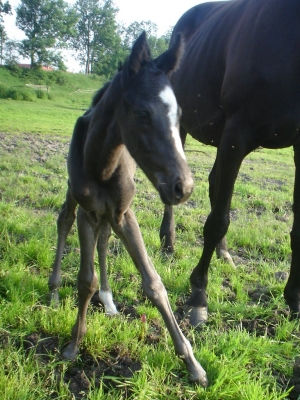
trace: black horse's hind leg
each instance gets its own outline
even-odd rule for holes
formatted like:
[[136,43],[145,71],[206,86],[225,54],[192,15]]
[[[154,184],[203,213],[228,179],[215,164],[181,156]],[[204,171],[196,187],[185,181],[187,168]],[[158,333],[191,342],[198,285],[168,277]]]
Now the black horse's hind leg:
[[108,240],[111,234],[111,228],[108,220],[107,219],[102,222],[97,243],[97,247],[99,263],[100,273],[100,289],[95,294],[96,298],[97,296],[103,305],[104,305],[106,314],[110,315],[114,315],[118,313],[115,305],[113,301],[112,292],[109,285],[108,281],[106,260],[108,247]]
[[[175,231],[175,224],[174,219],[173,206],[169,205],[165,205],[164,209],[164,213],[160,229],[160,236],[161,246],[162,250],[168,254],[174,253]],[[180,136],[183,148],[185,144],[187,133],[181,126],[180,128]]]
[[171,205],[165,205],[164,208],[164,213],[160,229],[160,236],[161,246],[162,250],[168,254],[170,254],[174,252],[175,233],[175,226],[174,219],[173,206]]
[[212,208],[204,226],[204,246],[202,255],[198,264],[193,271],[190,278],[192,293],[185,306],[185,310],[189,316],[191,323],[195,326],[207,320],[207,308],[206,289],[208,282],[208,270],[212,255],[217,245],[226,234],[230,221],[230,205],[235,181],[241,164],[243,159],[249,152],[253,150],[253,145],[249,140],[248,144],[247,136],[251,136],[252,131],[242,127],[232,119],[227,122],[220,145],[218,149],[215,168],[215,187],[212,202]]
[[78,232],[80,244],[80,249],[81,253],[80,258],[80,269],[78,275],[78,313],[76,322],[72,329],[72,336],[70,344],[66,348],[63,353],[63,358],[72,360],[78,355],[79,349],[79,345],[86,332],[86,316],[88,305],[97,288],[98,283],[98,279],[95,273],[94,264],[94,252],[97,241],[99,229],[101,222],[96,222],[92,215],[90,213],[86,213],[80,206],[77,215]]
[[66,200],[62,207],[57,220],[57,234],[58,232],[57,246],[55,260],[53,264],[52,271],[48,281],[48,285],[50,293],[50,301],[53,306],[58,306],[59,300],[58,290],[61,285],[61,262],[65,244],[66,243],[66,239],[74,222],[75,218],[75,212],[77,203],[72,197],[68,188],[66,195]]
[[[234,263],[231,256],[228,251],[226,236],[225,235],[217,245],[216,248],[216,253],[218,258],[223,260],[227,263],[233,266],[234,266]],[[212,206],[214,194],[215,186],[216,165],[216,162],[215,162],[211,171],[209,175],[209,195],[211,206]]]
[[190,375],[190,380],[198,383],[203,386],[207,386],[207,378],[205,372],[194,356],[190,343],[183,335],[176,321],[169,302],[166,290],[160,278],[148,257],[143,241],[138,224],[133,211],[129,209],[124,215],[121,222],[117,225],[112,218],[111,225],[115,232],[121,239],[139,271],[142,277],[142,284],[144,292],[153,304],[160,312],[164,320],[173,341],[176,353],[185,363]]
[[294,146],[295,176],[294,193],[293,210],[294,216],[294,220],[292,229],[291,234],[291,242],[292,258],[289,278],[284,291],[284,297],[291,311],[291,318],[300,318],[300,145],[297,146]]

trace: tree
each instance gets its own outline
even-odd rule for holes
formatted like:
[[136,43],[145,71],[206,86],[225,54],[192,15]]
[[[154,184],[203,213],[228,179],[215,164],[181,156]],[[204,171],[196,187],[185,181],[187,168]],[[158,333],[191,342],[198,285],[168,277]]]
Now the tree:
[[7,34],[4,27],[3,22],[3,14],[12,14],[11,10],[11,6],[7,0],[4,4],[1,0],[0,1],[0,65],[2,65],[3,59],[3,54],[5,41],[8,39]]
[[166,33],[166,34],[159,37],[151,36],[148,39],[149,45],[151,52],[152,57],[155,58],[162,54],[162,53],[168,49],[171,35],[171,31]]
[[5,65],[13,65],[18,63],[19,61],[19,43],[18,41],[10,40],[6,40],[4,44],[4,57],[3,57]]
[[3,21],[3,14],[12,14],[11,7],[11,6],[7,0],[4,4],[1,0],[0,1],[0,22],[2,25]]
[[146,31],[148,41],[149,41],[149,37],[154,36],[156,37],[157,31],[157,26],[156,24],[151,22],[152,21],[145,21],[137,22],[139,21],[134,21],[127,27],[124,26],[120,28],[121,30],[121,35],[124,49],[126,49],[129,53],[131,49],[133,44],[142,32],[142,31]]
[[3,25],[0,24],[0,65],[4,64],[3,63],[3,60],[4,46],[7,39],[7,35]]
[[27,38],[21,41],[20,46],[20,52],[22,56],[30,58],[31,66],[46,64],[46,65],[59,66],[62,62],[62,56],[55,49],[65,47],[65,43],[73,33],[73,28],[77,18],[71,8],[62,0],[21,0],[21,4],[16,9],[16,26],[23,31]]
[[71,41],[74,48],[77,53],[77,58],[85,68],[85,73],[88,74],[92,72],[109,76],[116,72],[118,61],[118,57],[121,47],[121,40],[117,32],[117,25],[115,19],[118,9],[114,7],[112,0],[77,0],[75,7],[78,18],[76,29],[77,35]]
[[129,52],[133,44],[143,30],[146,32],[148,41],[152,56],[154,58],[158,56],[164,52],[168,48],[169,42],[171,35],[171,29],[164,35],[160,37],[157,37],[157,25],[149,21],[143,21],[139,22],[135,21],[127,27],[121,27],[121,35],[124,49]]

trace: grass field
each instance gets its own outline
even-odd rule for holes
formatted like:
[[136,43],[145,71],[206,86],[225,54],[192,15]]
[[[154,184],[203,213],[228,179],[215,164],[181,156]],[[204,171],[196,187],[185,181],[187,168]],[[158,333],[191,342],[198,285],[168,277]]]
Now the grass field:
[[[206,390],[190,384],[183,364],[175,355],[171,341],[158,312],[142,294],[140,279],[128,255],[115,235],[110,238],[108,260],[110,283],[121,315],[111,318],[106,317],[98,304],[91,305],[88,314],[88,332],[82,343],[80,357],[74,362],[62,361],[60,351],[69,342],[71,329],[76,317],[76,279],[79,263],[79,246],[75,226],[69,236],[63,261],[63,284],[60,291],[61,305],[57,310],[47,306],[47,281],[54,257],[56,241],[56,219],[66,191],[66,155],[75,119],[89,103],[87,99],[69,106],[64,102],[39,101],[32,103],[1,100],[0,137],[0,357],[0,398],[6,400],[75,399],[147,399],[272,400],[300,398],[300,378],[299,323],[289,321],[287,309],[282,296],[291,256],[289,238],[292,221],[293,158],[292,149],[274,150],[259,149],[244,160],[236,185],[232,206],[228,243],[236,265],[236,269],[223,263],[214,256],[211,264],[208,290],[209,306],[209,323],[200,329],[193,329],[186,320],[180,320],[181,327],[192,344],[196,357],[207,371],[210,384]],[[176,208],[176,250],[173,256],[163,256],[160,251],[159,230],[163,208],[158,196],[139,168],[136,177],[137,192],[133,207],[139,221],[149,255],[167,287],[172,308],[176,310],[189,294],[189,275],[200,257],[203,239],[202,230],[209,209],[207,177],[214,161],[215,149],[200,144],[189,138],[186,147],[186,154],[195,179],[195,190],[187,203]],[[143,325],[139,317],[146,313],[148,326]]]

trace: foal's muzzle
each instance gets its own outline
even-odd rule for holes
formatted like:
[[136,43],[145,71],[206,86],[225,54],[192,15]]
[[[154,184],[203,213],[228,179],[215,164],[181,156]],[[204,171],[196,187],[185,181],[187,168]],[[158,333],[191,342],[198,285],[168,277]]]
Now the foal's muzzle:
[[188,177],[182,178],[178,177],[173,180],[169,183],[165,182],[160,182],[158,186],[158,190],[162,201],[168,205],[176,205],[186,201],[190,196],[193,190],[194,184],[193,178],[190,174]]

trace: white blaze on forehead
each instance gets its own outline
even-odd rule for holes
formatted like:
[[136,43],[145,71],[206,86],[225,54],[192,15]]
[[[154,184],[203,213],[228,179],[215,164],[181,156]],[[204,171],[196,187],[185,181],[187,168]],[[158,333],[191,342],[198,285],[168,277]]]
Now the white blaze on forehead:
[[162,100],[168,107],[168,115],[170,123],[170,127],[175,144],[177,150],[185,161],[186,157],[184,153],[180,136],[177,126],[177,102],[175,96],[171,87],[167,86],[160,92],[159,96]]

